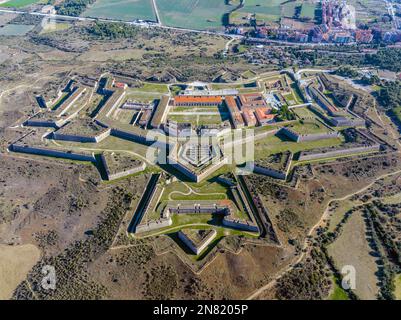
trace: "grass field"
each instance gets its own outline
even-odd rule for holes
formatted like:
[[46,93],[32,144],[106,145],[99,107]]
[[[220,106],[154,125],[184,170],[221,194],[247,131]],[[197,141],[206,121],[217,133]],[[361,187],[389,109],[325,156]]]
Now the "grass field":
[[296,2],[288,2],[282,6],[282,12],[283,16],[288,17],[290,18],[294,16],[295,12],[295,8],[300,4]]
[[40,257],[40,250],[34,245],[29,244],[27,245],[16,246],[0,245],[0,300],[10,299],[13,292],[20,282],[24,280],[27,274],[39,259]]
[[396,276],[395,283],[395,291],[394,293],[397,300],[401,300],[401,274],[399,274]]
[[39,2],[39,0],[11,0],[4,3],[0,4],[0,7],[11,7],[20,8],[29,5]]
[[32,25],[20,25],[8,24],[3,27],[0,28],[0,36],[22,36],[26,34],[34,28],[34,26]]
[[294,124],[292,124],[288,127],[300,134],[309,134],[324,133],[329,131],[329,129],[319,122],[315,121],[306,121],[303,123],[299,122]]
[[315,12],[316,6],[315,4],[305,3],[301,5],[303,6],[302,7],[300,15],[301,18],[306,18],[312,20],[313,20],[315,16]]
[[344,289],[338,286],[337,283],[334,283],[334,289],[329,298],[329,300],[349,300],[349,299],[346,292],[345,293]]
[[352,214],[352,215],[344,226],[340,235],[336,240],[336,241],[328,246],[328,253],[333,257],[336,267],[340,270],[347,265],[351,265],[355,268],[356,284],[355,292],[360,299],[375,299],[378,292],[378,288],[377,284],[378,280],[376,275],[378,271],[377,258],[372,254],[372,250],[366,238],[366,234],[367,230],[365,224],[364,219],[361,213],[358,211]]
[[58,31],[61,31],[69,29],[71,26],[71,24],[67,23],[47,23],[43,28],[40,34],[46,34]]
[[349,300],[348,296],[344,289],[341,288],[337,283],[335,278],[333,278],[334,285],[333,291],[329,297],[329,300]]
[[135,88],[130,89],[130,91],[135,92],[137,91],[142,92],[157,93],[161,93],[165,94],[169,93],[168,86],[164,84],[153,83],[143,82],[141,87]]
[[234,6],[226,5],[224,0],[156,0],[157,5],[161,16],[162,23],[168,26],[173,26],[185,28],[203,29],[218,28],[222,26],[223,15]]
[[172,114],[170,113],[168,117],[169,120],[176,121],[182,123],[186,123],[184,122],[190,123],[195,126],[204,125],[216,124],[220,124],[224,121],[228,120],[229,118],[228,114],[224,113],[213,115],[204,114],[204,115],[200,114],[196,114],[192,115],[185,113],[181,114],[177,113]]
[[401,123],[401,106],[394,108],[391,110],[392,115],[396,118],[399,123]]
[[94,4],[89,7],[82,15],[88,17],[93,17],[109,19],[116,19],[126,21],[132,21],[136,19],[149,20],[155,21],[156,19],[151,0],[97,0]]
[[273,21],[279,21],[281,14],[281,3],[285,1],[279,0],[264,1],[258,0],[246,0],[243,8],[241,8],[238,12],[248,13],[252,14],[256,14],[256,20]]
[[276,136],[270,136],[255,144],[255,160],[264,158],[268,155],[285,151],[289,150],[295,153],[304,150],[308,150],[316,148],[337,145],[341,144],[341,139],[337,138],[320,140],[314,141],[310,141],[297,143],[292,141],[284,141]]
[[298,108],[295,108],[291,110],[300,118],[314,118],[316,117],[314,113],[313,113],[306,107],[302,107]]

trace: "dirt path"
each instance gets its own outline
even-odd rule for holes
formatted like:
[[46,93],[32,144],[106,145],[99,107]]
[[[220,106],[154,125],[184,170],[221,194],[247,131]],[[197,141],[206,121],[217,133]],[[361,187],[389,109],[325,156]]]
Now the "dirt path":
[[264,291],[269,289],[276,284],[277,280],[278,280],[285,274],[293,269],[295,264],[296,265],[301,262],[310,248],[309,248],[312,242],[307,239],[312,236],[315,231],[318,227],[323,226],[328,214],[331,203],[337,201],[341,201],[346,200],[351,197],[355,195],[363,192],[368,189],[378,181],[387,177],[401,173],[401,170],[397,170],[397,171],[381,175],[372,181],[371,183],[360,189],[344,196],[339,198],[332,199],[328,202],[325,210],[319,221],[311,228],[307,235],[302,248],[302,252],[300,256],[284,270],[275,276],[275,278],[265,285],[257,290],[246,299],[251,300],[255,298],[259,295]]

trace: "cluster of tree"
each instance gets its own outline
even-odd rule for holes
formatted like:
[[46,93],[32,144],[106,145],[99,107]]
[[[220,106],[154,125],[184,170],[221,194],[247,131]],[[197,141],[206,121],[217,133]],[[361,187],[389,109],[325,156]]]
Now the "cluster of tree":
[[327,267],[327,260],[324,254],[319,250],[314,248],[307,259],[287,273],[277,281],[276,294],[277,299],[282,300],[320,300],[324,299],[328,296],[331,286],[331,273]]
[[365,84],[370,85],[379,85],[381,84],[381,80],[380,79],[377,75],[373,75],[369,77],[369,76],[364,75],[361,77],[361,81]]
[[55,7],[58,14],[63,15],[74,16],[78,16],[85,11],[88,5],[92,4],[97,0],[65,0],[59,5]]
[[399,107],[401,106],[401,83],[400,81],[397,81],[393,82],[386,82],[382,84],[382,87],[378,93],[378,97],[377,95],[378,100],[383,107],[388,110]]
[[340,66],[335,72],[335,74],[345,77],[351,78],[355,78],[359,76],[359,72],[350,66],[344,65],[345,66]]
[[281,109],[278,112],[278,120],[284,121],[289,120],[295,120],[295,116],[293,112],[292,113],[288,107],[289,106],[283,105]]
[[[329,66],[338,66],[351,65],[354,67],[371,66],[396,72],[401,72],[401,48],[381,48],[376,53],[370,54],[365,54],[356,48],[349,47],[349,48],[334,47],[332,48],[329,47],[324,49],[316,49],[312,51],[307,51],[300,48],[290,48],[288,51],[294,59],[303,62],[307,61],[310,65]],[[336,52],[348,52],[348,54],[339,54]]]
[[[367,205],[365,213],[368,218],[370,228],[372,231],[372,239],[374,247],[380,254],[382,267],[379,276],[381,282],[379,295],[378,296],[379,299],[394,300],[395,298],[394,292],[395,288],[394,278],[399,268],[395,267],[398,266],[400,261],[400,252],[395,243],[383,226],[380,220],[379,213],[372,203]],[[395,262],[395,266],[392,262]]]
[[366,63],[380,68],[385,69],[396,72],[401,72],[401,48],[384,48],[379,50],[376,54],[370,55],[366,55],[365,59]]
[[121,23],[111,23],[97,22],[86,29],[89,34],[98,38],[107,39],[112,39],[127,38],[134,37],[138,32],[138,28],[134,26],[125,25]]

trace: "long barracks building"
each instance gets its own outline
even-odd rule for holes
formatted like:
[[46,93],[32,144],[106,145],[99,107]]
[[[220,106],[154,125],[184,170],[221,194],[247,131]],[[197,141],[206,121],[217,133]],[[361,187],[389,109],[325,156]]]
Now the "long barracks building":
[[182,96],[176,96],[174,99],[174,103],[173,101],[174,106],[217,106],[221,104],[223,100],[222,96],[184,96],[180,95]]

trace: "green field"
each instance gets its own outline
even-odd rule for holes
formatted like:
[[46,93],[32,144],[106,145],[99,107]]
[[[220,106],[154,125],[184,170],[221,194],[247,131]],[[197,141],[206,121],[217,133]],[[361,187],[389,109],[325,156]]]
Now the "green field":
[[164,84],[152,83],[146,82],[142,82],[142,86],[135,88],[130,89],[130,91],[135,92],[141,92],[146,93],[144,92],[151,93],[160,93],[165,94],[169,93],[168,86]]
[[314,113],[313,113],[306,107],[302,107],[298,108],[295,108],[291,110],[300,118],[314,118],[316,117]]
[[71,26],[71,24],[67,23],[48,23],[41,29],[43,30],[39,33],[41,34],[45,34],[60,31],[66,30],[70,28]]
[[391,110],[392,115],[396,118],[399,123],[401,123],[401,106],[394,108]]
[[304,150],[308,150],[318,148],[331,146],[338,145],[342,142],[340,138],[327,139],[314,141],[307,141],[298,143],[291,141],[285,141],[274,135],[265,138],[262,140],[255,143],[255,160],[262,159],[266,157],[271,154],[282,152],[288,150],[294,153]]
[[244,7],[237,11],[240,12],[247,13],[256,14],[256,18],[259,20],[272,21],[278,21],[281,16],[281,3],[285,1],[279,0],[262,1],[260,0],[246,0]]
[[136,19],[149,20],[155,21],[156,19],[151,0],[97,0],[94,4],[89,7],[83,14],[83,16],[88,17],[92,17],[108,19],[113,19],[127,21],[132,21]]
[[224,13],[228,12],[234,6],[226,5],[224,0],[156,0],[157,5],[161,16],[162,23],[168,26],[173,26],[185,28],[203,29],[218,28],[222,26],[222,21]]
[[288,2],[282,6],[282,12],[283,16],[291,18],[295,15],[295,8],[300,4],[296,2]]
[[394,295],[395,293],[396,300],[401,300],[401,275],[399,274],[398,274],[395,280],[395,290]]
[[12,7],[19,8],[32,4],[39,2],[39,0],[11,0],[4,3],[0,4],[1,7]]
[[315,4],[305,3],[303,4],[302,5],[302,10],[301,8],[300,18],[308,19],[313,20],[315,16],[315,12],[316,6]]
[[341,288],[337,283],[335,278],[333,278],[334,285],[334,289],[330,296],[329,295],[329,300],[349,300],[349,298],[347,294],[344,289]]
[[330,130],[321,123],[317,121],[306,121],[302,123],[301,120],[300,122],[292,124],[288,127],[300,134],[309,134],[324,133],[329,131]]
[[205,125],[217,124],[221,124],[224,121],[229,120],[229,118],[228,114],[204,115],[199,114],[197,115],[193,115],[185,114],[181,115],[177,113],[178,114],[170,114],[168,117],[169,120],[175,121],[181,123],[190,123],[194,126]]
[[0,27],[0,36],[22,36],[24,35],[33,29],[35,27],[32,25],[20,25],[8,24],[3,27]]

